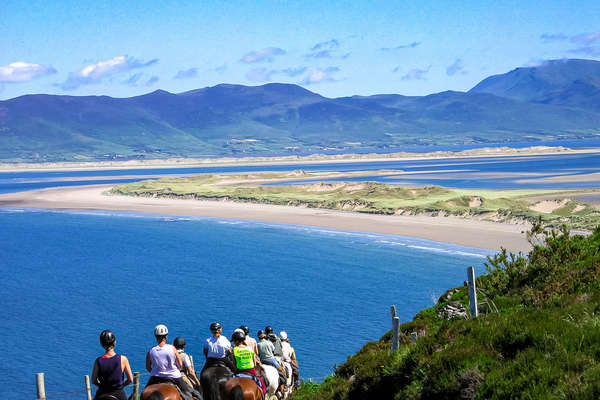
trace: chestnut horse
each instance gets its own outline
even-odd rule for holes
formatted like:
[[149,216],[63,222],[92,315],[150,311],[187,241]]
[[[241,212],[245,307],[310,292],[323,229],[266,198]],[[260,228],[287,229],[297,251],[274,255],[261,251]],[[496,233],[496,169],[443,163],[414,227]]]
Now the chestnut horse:
[[165,383],[160,383],[147,386],[142,393],[141,400],[182,400],[182,397],[180,395],[178,387],[174,385]]
[[263,400],[263,392],[253,379],[245,378],[232,378],[227,381],[222,389],[222,400]]

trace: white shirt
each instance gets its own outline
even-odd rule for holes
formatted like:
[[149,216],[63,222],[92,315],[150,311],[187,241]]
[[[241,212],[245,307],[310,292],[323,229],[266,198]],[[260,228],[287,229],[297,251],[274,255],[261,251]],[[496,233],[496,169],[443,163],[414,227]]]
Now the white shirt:
[[181,374],[176,364],[176,358],[173,345],[166,344],[163,346],[154,346],[149,352],[152,367],[151,374],[152,376],[176,378],[180,378]]
[[231,349],[231,344],[228,339],[221,335],[218,339],[213,336],[208,337],[205,341],[204,347],[207,351],[206,358],[224,358]]
[[291,347],[290,343],[286,342],[287,341],[282,341],[281,343],[282,347],[283,359],[285,362],[291,362],[292,347]]

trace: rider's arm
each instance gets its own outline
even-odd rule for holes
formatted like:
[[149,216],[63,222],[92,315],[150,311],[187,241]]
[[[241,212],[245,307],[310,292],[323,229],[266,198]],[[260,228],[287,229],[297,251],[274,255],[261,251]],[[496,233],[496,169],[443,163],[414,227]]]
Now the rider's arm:
[[97,386],[99,386],[98,377],[98,370],[97,361],[94,362],[94,363],[92,375],[91,380],[92,378],[92,383]]
[[203,347],[203,351],[205,358],[207,358],[208,350],[207,344],[205,343]]
[[133,376],[129,361],[127,357],[125,356],[121,356],[121,362],[122,370],[125,374],[127,378],[123,385],[126,386],[130,384],[133,380]]
[[178,368],[181,369],[183,365],[180,355],[175,347],[173,347],[173,349],[176,359],[176,363]]
[[149,372],[153,371],[152,370],[152,368],[150,356],[149,351],[146,356],[146,370]]

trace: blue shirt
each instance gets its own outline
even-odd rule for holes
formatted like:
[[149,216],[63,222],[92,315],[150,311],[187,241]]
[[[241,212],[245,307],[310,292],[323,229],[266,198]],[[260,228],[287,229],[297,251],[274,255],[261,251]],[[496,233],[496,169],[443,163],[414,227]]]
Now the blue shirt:
[[225,358],[230,350],[231,352],[231,344],[228,339],[221,335],[218,339],[213,336],[208,337],[205,341],[204,347],[207,351],[206,358]]

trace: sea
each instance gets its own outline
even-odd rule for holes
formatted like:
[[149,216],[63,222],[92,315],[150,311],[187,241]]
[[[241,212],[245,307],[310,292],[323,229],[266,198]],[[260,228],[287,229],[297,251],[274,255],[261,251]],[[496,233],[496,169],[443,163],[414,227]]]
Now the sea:
[[[35,373],[44,372],[48,398],[83,398],[84,375],[90,375],[94,359],[103,353],[97,338],[103,329],[113,329],[117,338],[117,351],[128,356],[134,371],[144,372],[145,354],[154,343],[153,327],[160,323],[168,325],[171,340],[180,335],[186,339],[198,371],[203,366],[202,342],[210,333],[208,327],[212,321],[222,322],[227,337],[242,324],[249,326],[253,335],[267,325],[287,332],[297,353],[302,378],[320,381],[369,341],[378,339],[391,328],[390,305],[396,304],[401,321],[410,321],[419,310],[431,306],[448,289],[463,284],[467,267],[473,266],[478,274],[484,273],[486,258],[492,251],[393,235],[371,234],[293,225],[226,219],[98,211],[61,211],[0,207],[0,260],[2,312],[0,326],[6,338],[0,361],[0,399],[36,399]],[[428,170],[463,170],[446,179],[442,186],[494,188],[551,187],[600,187],[597,181],[569,184],[520,182],[519,172],[535,172],[545,176],[600,172],[600,154],[460,159],[301,165],[305,171],[343,171],[377,169]],[[99,184],[93,177],[145,174],[182,174],[299,169],[297,165],[271,166],[89,171],[0,173],[0,193],[68,185]],[[422,176],[409,182],[416,184],[443,184],[433,177]],[[386,180],[398,182],[396,174]],[[65,177],[77,180],[60,182]]]

